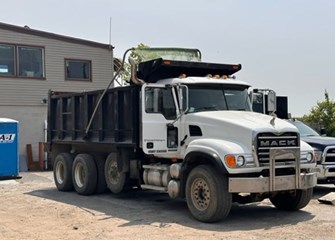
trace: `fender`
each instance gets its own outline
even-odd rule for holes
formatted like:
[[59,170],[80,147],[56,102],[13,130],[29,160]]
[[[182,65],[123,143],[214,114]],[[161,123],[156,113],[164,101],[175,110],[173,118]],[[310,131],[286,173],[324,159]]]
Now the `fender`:
[[203,139],[197,139],[190,142],[187,147],[184,159],[183,166],[186,169],[182,169],[187,171],[190,165],[195,164],[195,162],[199,162],[203,164],[207,162],[200,159],[204,158],[208,160],[219,172],[223,174],[232,173],[237,170],[228,168],[225,164],[224,159],[225,154],[244,154],[246,149],[251,149],[251,145],[249,148],[233,142],[219,139],[201,138]]
[[215,167],[220,173],[227,174],[228,172],[222,161],[218,155],[213,151],[206,149],[208,151],[194,151],[190,152],[186,155],[182,165],[182,169],[185,170],[190,166],[196,164],[196,163],[200,163],[204,164],[208,162],[209,163]]

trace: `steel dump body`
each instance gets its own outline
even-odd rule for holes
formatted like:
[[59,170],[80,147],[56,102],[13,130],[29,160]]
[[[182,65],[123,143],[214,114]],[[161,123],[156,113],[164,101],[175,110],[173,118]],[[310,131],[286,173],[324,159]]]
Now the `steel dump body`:
[[86,135],[86,129],[95,108],[103,90],[75,93],[54,92],[50,91],[49,97],[48,120],[48,143],[90,143],[113,144],[127,146],[138,146],[139,142],[139,87],[134,85],[125,87],[109,89],[104,96],[93,119],[91,126]]

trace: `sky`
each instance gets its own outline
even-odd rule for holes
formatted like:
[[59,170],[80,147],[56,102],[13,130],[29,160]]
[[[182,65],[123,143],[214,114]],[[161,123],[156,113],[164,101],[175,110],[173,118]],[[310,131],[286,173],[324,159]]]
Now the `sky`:
[[235,75],[238,79],[248,82],[255,88],[268,88],[276,91],[278,95],[289,97],[289,112],[295,117],[299,117],[309,113],[312,107],[316,106],[318,101],[323,101],[325,90],[333,101],[335,97],[335,13],[335,1],[331,0],[180,0],[161,1],[157,0],[36,0],[11,0],[1,2],[1,9],[0,22],[21,26],[28,25],[30,28],[103,43],[110,43],[115,47],[114,52],[115,57],[122,57],[124,51],[141,43],[154,47],[174,47],[197,48],[202,52],[202,61],[210,62],[242,64],[242,70]]

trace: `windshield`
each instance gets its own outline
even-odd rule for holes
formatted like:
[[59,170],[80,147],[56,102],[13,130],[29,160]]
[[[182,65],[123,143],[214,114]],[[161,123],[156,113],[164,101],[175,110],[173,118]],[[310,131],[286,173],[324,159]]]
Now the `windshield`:
[[247,111],[251,111],[251,106],[246,86],[238,86],[234,85],[230,86],[219,84],[211,85],[188,85],[189,93],[189,112],[209,111],[230,110]]
[[305,124],[301,122],[297,121],[292,121],[291,123],[298,128],[299,131],[301,136],[303,137],[312,136],[321,136],[318,133],[311,128]]

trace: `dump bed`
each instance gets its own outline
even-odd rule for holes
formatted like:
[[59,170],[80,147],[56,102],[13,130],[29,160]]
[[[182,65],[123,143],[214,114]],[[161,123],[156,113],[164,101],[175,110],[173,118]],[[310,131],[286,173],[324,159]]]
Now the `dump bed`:
[[92,91],[88,92],[70,93],[49,91],[48,114],[48,143],[84,143],[82,142],[138,146],[139,138],[139,86],[133,86],[121,87],[109,89],[104,96],[93,119],[87,135],[85,132],[93,112],[101,95],[103,90]]

